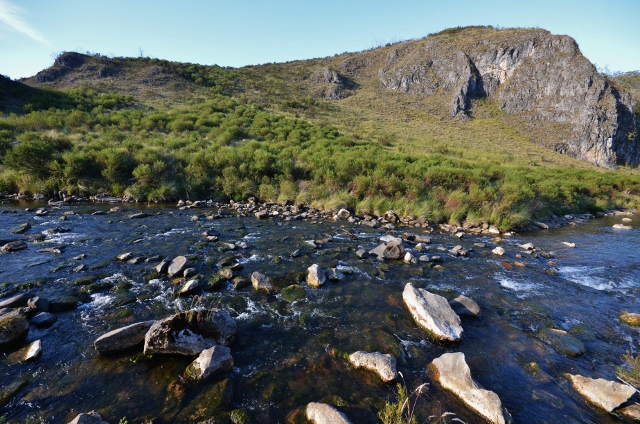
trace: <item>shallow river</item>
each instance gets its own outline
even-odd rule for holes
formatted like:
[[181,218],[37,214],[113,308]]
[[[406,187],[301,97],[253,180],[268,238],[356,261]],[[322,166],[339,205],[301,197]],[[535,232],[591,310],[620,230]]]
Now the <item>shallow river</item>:
[[[40,218],[24,210],[37,204],[7,203],[0,205],[0,241],[21,237],[10,233],[27,221],[33,226],[24,236],[62,227],[69,232],[46,235],[45,241],[28,243],[28,250],[0,255],[0,295],[27,291],[49,299],[73,294],[81,300],[77,309],[56,313],[57,321],[47,329],[31,326],[26,343],[42,339],[43,357],[31,363],[22,363],[17,348],[4,353],[0,366],[2,387],[27,377],[28,382],[0,412],[8,422],[68,422],[80,412],[96,410],[110,423],[127,416],[128,422],[198,422],[242,407],[256,423],[300,422],[307,402],[321,401],[337,405],[355,423],[377,422],[376,414],[385,401],[395,399],[396,387],[363,370],[353,370],[343,356],[361,349],[394,354],[409,390],[427,381],[430,390],[418,400],[419,422],[435,422],[427,417],[449,411],[468,423],[481,422],[470,410],[430,379],[426,365],[445,352],[464,352],[473,376],[484,387],[497,393],[516,423],[604,423],[621,421],[589,404],[571,386],[564,373],[613,379],[624,352],[638,353],[639,331],[618,321],[620,311],[640,312],[640,281],[639,230],[619,231],[610,227],[621,218],[600,218],[575,227],[504,237],[505,256],[492,255],[493,237],[465,235],[461,240],[435,230],[426,254],[443,256],[441,267],[388,261],[381,266],[374,258],[358,259],[355,250],[375,248],[384,232],[340,222],[265,220],[238,217],[227,211],[217,220],[204,220],[210,209],[143,208],[125,205],[127,212],[91,215],[112,206],[86,205],[49,209],[49,214]],[[102,333],[139,321],[163,318],[196,305],[224,308],[238,321],[237,341],[230,347],[235,361],[234,370],[207,383],[191,386],[179,378],[193,358],[143,354],[135,351],[112,356],[99,356],[91,344]],[[256,270],[272,278],[278,290],[301,281],[308,266],[338,267],[349,275],[338,283],[327,282],[319,289],[306,288],[299,300],[254,291],[251,287],[236,292],[232,287],[178,299],[171,281],[154,273],[157,261],[133,265],[113,259],[126,251],[139,257],[187,255],[205,281],[218,272],[220,259],[233,254],[244,267],[236,274],[247,277]],[[452,299],[461,293],[479,302],[481,319],[463,319],[464,337],[458,344],[435,344],[415,323],[402,301],[402,290],[407,281]],[[582,340],[587,352],[575,358],[559,353],[537,336],[543,328],[564,329]],[[530,242],[544,252],[555,252],[550,260],[521,253],[517,244]],[[226,404],[212,410],[222,379],[227,378]],[[454,257],[443,251],[459,244],[470,251],[468,258]],[[217,232],[221,241],[208,244],[202,234],[207,228]],[[226,252],[222,242],[246,242],[247,248]],[[127,219],[130,214],[142,209],[151,215],[142,219]],[[37,250],[61,245],[66,247],[59,255]],[[400,228],[391,234],[422,233],[418,228]],[[305,243],[309,238],[327,242],[315,249]],[[58,220],[66,210],[76,212],[65,221]],[[292,259],[291,253],[299,248],[302,255]],[[564,246],[563,241],[577,243],[575,248]]]

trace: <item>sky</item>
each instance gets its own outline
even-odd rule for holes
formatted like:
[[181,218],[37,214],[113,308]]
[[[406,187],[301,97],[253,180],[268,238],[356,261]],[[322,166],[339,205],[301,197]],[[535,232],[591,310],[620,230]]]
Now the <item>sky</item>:
[[100,1],[74,0],[0,0],[0,74],[16,79],[30,76],[51,65],[57,54],[66,51],[92,52],[112,56],[145,56],[176,61],[235,67],[246,65],[330,56],[337,53],[360,51],[390,42],[423,37],[449,27],[473,25],[490,25],[504,27],[540,27],[557,34],[566,34],[576,39],[584,55],[600,68],[611,72],[640,70],[640,24],[640,0],[458,0],[454,1],[438,0],[235,0],[231,1],[213,0],[116,0]]

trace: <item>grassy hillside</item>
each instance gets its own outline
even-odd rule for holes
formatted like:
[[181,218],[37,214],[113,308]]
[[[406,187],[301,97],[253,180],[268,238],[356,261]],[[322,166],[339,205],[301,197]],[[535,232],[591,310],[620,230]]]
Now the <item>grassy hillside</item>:
[[[615,207],[637,207],[640,197],[640,179],[635,170],[607,171],[532,144],[500,108],[487,98],[474,100],[469,120],[449,119],[438,97],[420,97],[384,90],[370,70],[402,43],[360,53],[348,53],[327,58],[233,69],[163,61],[149,58],[111,59],[99,56],[61,56],[51,69],[27,80],[9,96],[7,90],[0,92],[0,105],[9,113],[0,119],[0,191],[51,194],[62,189],[71,194],[111,193],[140,201],[164,201],[185,198],[198,199],[217,196],[238,200],[251,196],[274,201],[289,199],[333,209],[343,207],[382,214],[391,207],[401,214],[422,216],[438,221],[479,223],[486,222],[508,228],[550,215],[600,210]],[[326,99],[327,88],[336,88],[321,77],[327,67],[343,75],[341,100]],[[457,30],[437,35],[471,43],[474,34]]]

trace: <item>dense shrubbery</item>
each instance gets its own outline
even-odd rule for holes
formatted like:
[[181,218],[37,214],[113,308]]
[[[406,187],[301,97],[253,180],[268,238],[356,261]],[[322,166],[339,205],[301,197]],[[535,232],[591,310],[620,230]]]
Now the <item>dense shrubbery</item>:
[[168,110],[121,109],[132,102],[124,96],[97,94],[84,89],[64,93],[73,103],[47,101],[52,107],[22,115],[13,115],[0,119],[0,190],[19,190],[23,192],[63,190],[72,193],[108,192],[141,200],[160,201],[184,197],[193,199],[220,196],[237,200],[251,196],[272,200],[288,199],[309,202],[322,207],[347,207],[381,213],[390,207],[401,213],[426,216],[434,220],[489,222],[508,227],[541,215],[597,210],[615,205],[632,206],[640,193],[640,177],[607,172],[516,166],[452,158],[439,154],[418,156],[388,151],[379,143],[343,136],[332,126],[314,125],[303,120],[270,113],[250,103],[242,104],[231,98],[220,96],[205,104]]

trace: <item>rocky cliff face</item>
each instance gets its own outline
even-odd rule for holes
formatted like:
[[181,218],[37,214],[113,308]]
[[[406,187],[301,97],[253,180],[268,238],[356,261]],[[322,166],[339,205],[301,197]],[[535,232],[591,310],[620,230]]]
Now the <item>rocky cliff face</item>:
[[640,161],[640,143],[634,111],[634,102],[628,93],[619,91],[611,85],[581,53],[575,41],[567,36],[557,36],[543,30],[505,30],[485,29],[469,35],[462,29],[458,32],[432,36],[418,42],[404,43],[391,50],[378,74],[383,87],[416,95],[442,96],[451,116],[466,119],[473,98],[487,96],[498,101],[500,109],[515,116],[531,129],[547,126],[554,128],[550,147],[559,152],[608,168],[613,168],[618,163],[637,166]]

